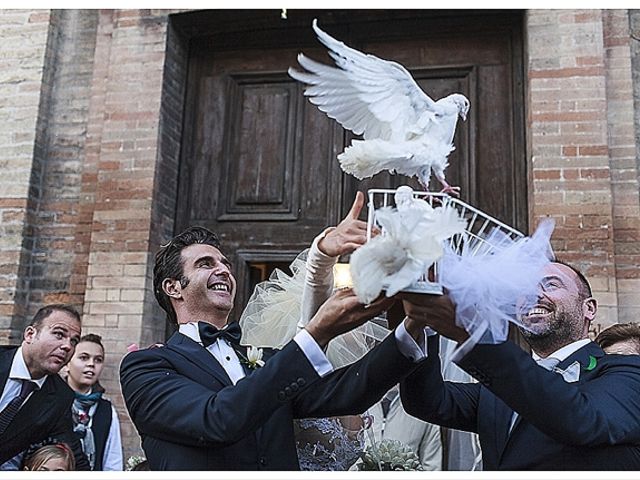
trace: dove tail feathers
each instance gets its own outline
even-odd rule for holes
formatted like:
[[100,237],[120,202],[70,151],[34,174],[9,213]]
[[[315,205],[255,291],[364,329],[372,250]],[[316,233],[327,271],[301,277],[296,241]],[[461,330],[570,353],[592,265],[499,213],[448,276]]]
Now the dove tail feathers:
[[361,180],[372,176],[385,169],[392,172],[403,162],[410,158],[411,154],[399,154],[396,146],[395,150],[386,140],[376,139],[371,140],[353,140],[351,145],[342,153],[337,157],[344,172],[352,175]]

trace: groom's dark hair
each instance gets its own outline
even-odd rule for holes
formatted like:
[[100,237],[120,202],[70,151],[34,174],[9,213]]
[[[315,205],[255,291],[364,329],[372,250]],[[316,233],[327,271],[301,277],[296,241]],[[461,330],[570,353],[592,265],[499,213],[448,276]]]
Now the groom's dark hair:
[[189,281],[184,275],[183,264],[181,257],[181,251],[188,246],[195,244],[205,244],[210,245],[220,250],[220,242],[217,236],[212,232],[204,227],[194,226],[187,229],[174,237],[167,243],[161,246],[155,257],[155,261],[153,275],[153,280],[154,294],[159,304],[167,314],[168,319],[173,323],[177,324],[177,317],[169,296],[163,291],[162,284],[165,279],[178,279],[183,289],[188,285]]
[[558,264],[566,266],[574,272],[578,278],[577,287],[582,301],[593,296],[591,287],[589,282],[583,273],[576,267],[562,260],[556,258],[551,262]]

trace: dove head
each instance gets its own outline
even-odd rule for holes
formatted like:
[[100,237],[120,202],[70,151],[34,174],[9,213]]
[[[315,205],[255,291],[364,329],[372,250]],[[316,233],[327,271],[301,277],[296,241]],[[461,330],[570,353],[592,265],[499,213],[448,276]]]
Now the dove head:
[[470,102],[464,95],[460,94],[453,94],[446,97],[449,99],[457,106],[458,110],[458,115],[463,119],[461,120],[466,120],[467,114],[469,110],[470,106]]
[[398,187],[394,196],[394,200],[397,207],[402,208],[402,207],[411,205],[413,198],[413,189],[408,186],[404,185],[399,187]]

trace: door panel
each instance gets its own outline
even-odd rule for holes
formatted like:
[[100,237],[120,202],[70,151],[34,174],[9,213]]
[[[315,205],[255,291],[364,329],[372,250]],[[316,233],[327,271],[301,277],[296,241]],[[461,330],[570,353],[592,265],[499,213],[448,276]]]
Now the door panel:
[[[459,121],[446,175],[450,184],[462,187],[462,199],[522,230],[527,224],[522,75],[521,12],[489,11],[288,11],[288,20],[282,21],[276,11],[225,11],[190,12],[172,17],[177,26],[191,37],[189,67],[177,205],[176,232],[196,223],[207,227],[219,234],[226,254],[235,262],[239,288],[237,306],[245,305],[259,272],[266,276],[272,266],[290,261],[325,227],[336,223],[350,207],[356,190],[391,187],[408,184],[419,190],[417,180],[383,173],[362,181],[341,173],[336,157],[354,137],[304,99],[302,86],[287,76],[289,66],[297,67],[296,57],[299,52],[326,63],[331,61],[311,30],[311,20],[316,17],[323,29],[351,46],[406,65],[419,84],[434,100],[455,92],[466,94],[472,105],[466,122]],[[435,181],[430,188],[441,188]]]

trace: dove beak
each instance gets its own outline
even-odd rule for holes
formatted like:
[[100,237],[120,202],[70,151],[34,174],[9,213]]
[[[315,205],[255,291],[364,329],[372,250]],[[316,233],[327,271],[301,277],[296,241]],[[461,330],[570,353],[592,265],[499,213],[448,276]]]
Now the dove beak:
[[465,120],[466,122],[467,114],[467,113],[463,111],[460,112],[460,116],[464,122]]

